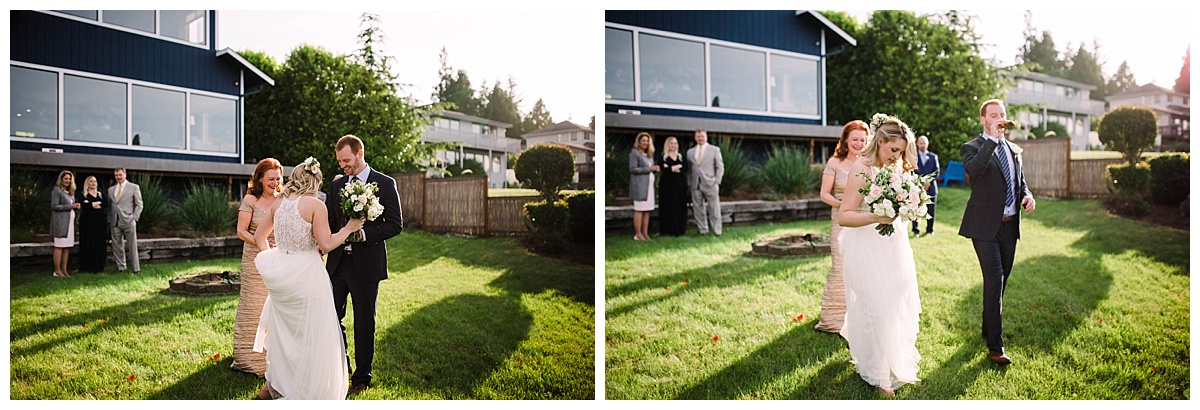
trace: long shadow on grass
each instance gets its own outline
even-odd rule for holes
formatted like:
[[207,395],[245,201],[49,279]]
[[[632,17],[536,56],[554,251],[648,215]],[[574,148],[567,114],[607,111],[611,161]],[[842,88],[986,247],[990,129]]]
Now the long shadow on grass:
[[[1079,257],[1043,256],[1024,260],[1013,268],[1004,297],[1003,320],[1006,351],[1015,362],[1010,366],[1019,366],[1022,359],[1055,356],[1054,349],[1095,311],[1101,301],[1106,298],[1114,278],[1100,263],[1099,255],[1087,254]],[[906,399],[955,399],[965,394],[984,373],[1004,373],[1007,368],[995,365],[986,359],[987,345],[980,335],[982,312],[982,277],[980,283],[961,298],[955,311],[959,313],[948,327],[960,335],[960,348],[946,359],[941,366],[919,375],[923,379],[915,387],[899,389],[897,394]],[[872,389],[863,382],[862,389]],[[1011,397],[988,397],[993,399]],[[922,343],[918,336],[918,347]]]
[[146,397],[147,400],[224,400],[245,399],[255,397],[264,382],[261,378],[250,374],[236,371],[231,371],[229,367],[232,362],[232,357],[217,361],[213,361],[199,370],[163,389]]
[[[754,392],[799,368],[807,367],[825,360],[835,353],[845,348],[846,344],[839,336],[814,331],[815,322],[802,326],[797,326],[746,356],[679,394],[675,399],[736,399],[741,395],[755,396]],[[803,392],[797,391],[793,396],[798,396]]]
[[516,297],[461,294],[448,297],[420,309],[405,317],[402,322],[383,331],[378,337],[376,343],[375,373],[379,384],[406,385],[417,390],[432,392],[445,399],[463,399],[476,398],[475,388],[501,366],[504,361],[528,336],[533,318]]
[[98,308],[80,312],[63,313],[59,316],[10,329],[11,357],[17,357],[40,354],[64,342],[82,337],[77,334],[67,335],[24,347],[16,347],[23,339],[63,328],[75,328],[87,333],[93,333],[112,330],[119,327],[153,327],[168,323],[177,317],[194,314],[212,309],[214,305],[228,301],[232,296],[186,296],[174,295],[163,291],[123,305]]

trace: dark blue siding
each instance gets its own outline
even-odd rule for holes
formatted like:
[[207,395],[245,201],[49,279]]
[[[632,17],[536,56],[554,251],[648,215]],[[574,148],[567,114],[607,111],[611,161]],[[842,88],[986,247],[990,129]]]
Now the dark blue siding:
[[222,163],[239,163],[239,159],[235,157],[217,157],[201,155],[160,152],[86,146],[63,145],[47,141],[45,142],[32,139],[28,141],[10,141],[10,150],[26,150],[39,151],[43,148],[57,148],[62,149],[64,153],[102,155],[116,157],[134,157],[211,162]]
[[231,95],[240,95],[239,82],[240,66],[225,59],[218,59],[212,45],[213,13],[209,11],[210,43],[209,48],[200,48],[69,19],[41,12],[10,10],[10,56],[11,60],[111,76]]
[[[637,11],[625,11],[607,10],[605,22],[610,22],[728,41],[812,55],[820,55],[821,30],[827,28],[810,15],[797,16],[795,10],[754,11],[749,10]],[[839,36],[827,32],[826,39],[833,45],[843,43]]]
[[820,125],[820,120],[789,118],[740,114],[672,109],[649,107],[617,105],[618,104],[605,104],[605,112],[610,112],[615,113],[620,109],[636,110],[645,115],[658,115],[675,117],[706,118],[727,120],[780,123],[805,124]]

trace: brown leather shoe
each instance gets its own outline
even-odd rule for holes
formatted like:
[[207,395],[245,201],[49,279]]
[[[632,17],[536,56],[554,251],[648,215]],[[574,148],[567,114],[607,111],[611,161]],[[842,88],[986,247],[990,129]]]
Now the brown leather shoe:
[[989,351],[987,356],[990,361],[996,364],[1003,365],[1007,365],[1011,363],[1010,358],[1006,356],[1003,352]]
[[352,385],[348,390],[347,396],[355,395],[360,393],[370,388],[367,384],[360,383]]

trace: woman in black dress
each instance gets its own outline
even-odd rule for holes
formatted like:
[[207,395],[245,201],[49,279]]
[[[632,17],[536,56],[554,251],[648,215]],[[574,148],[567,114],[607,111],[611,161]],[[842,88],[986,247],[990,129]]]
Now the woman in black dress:
[[88,176],[77,202],[81,205],[79,241],[80,271],[97,273],[103,271],[107,256],[107,248],[106,241],[108,237],[107,214],[109,203],[108,199],[104,197],[99,189],[96,177]]
[[659,191],[660,198],[659,219],[660,234],[666,236],[681,236],[685,234],[687,227],[687,214],[689,198],[687,175],[689,168],[683,156],[680,152],[678,142],[675,137],[668,137],[664,143],[664,152],[655,160],[661,171]]

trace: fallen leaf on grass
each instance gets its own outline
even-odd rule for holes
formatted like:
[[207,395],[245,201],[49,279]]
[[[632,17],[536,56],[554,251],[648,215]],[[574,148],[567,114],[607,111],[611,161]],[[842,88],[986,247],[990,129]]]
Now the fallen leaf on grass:
[[130,381],[132,381],[136,379],[136,375],[131,375],[126,378]]
[[719,341],[720,340],[719,336],[713,336],[711,340],[715,342],[715,341]]
[[801,314],[791,320],[794,322],[802,321],[805,315]]

